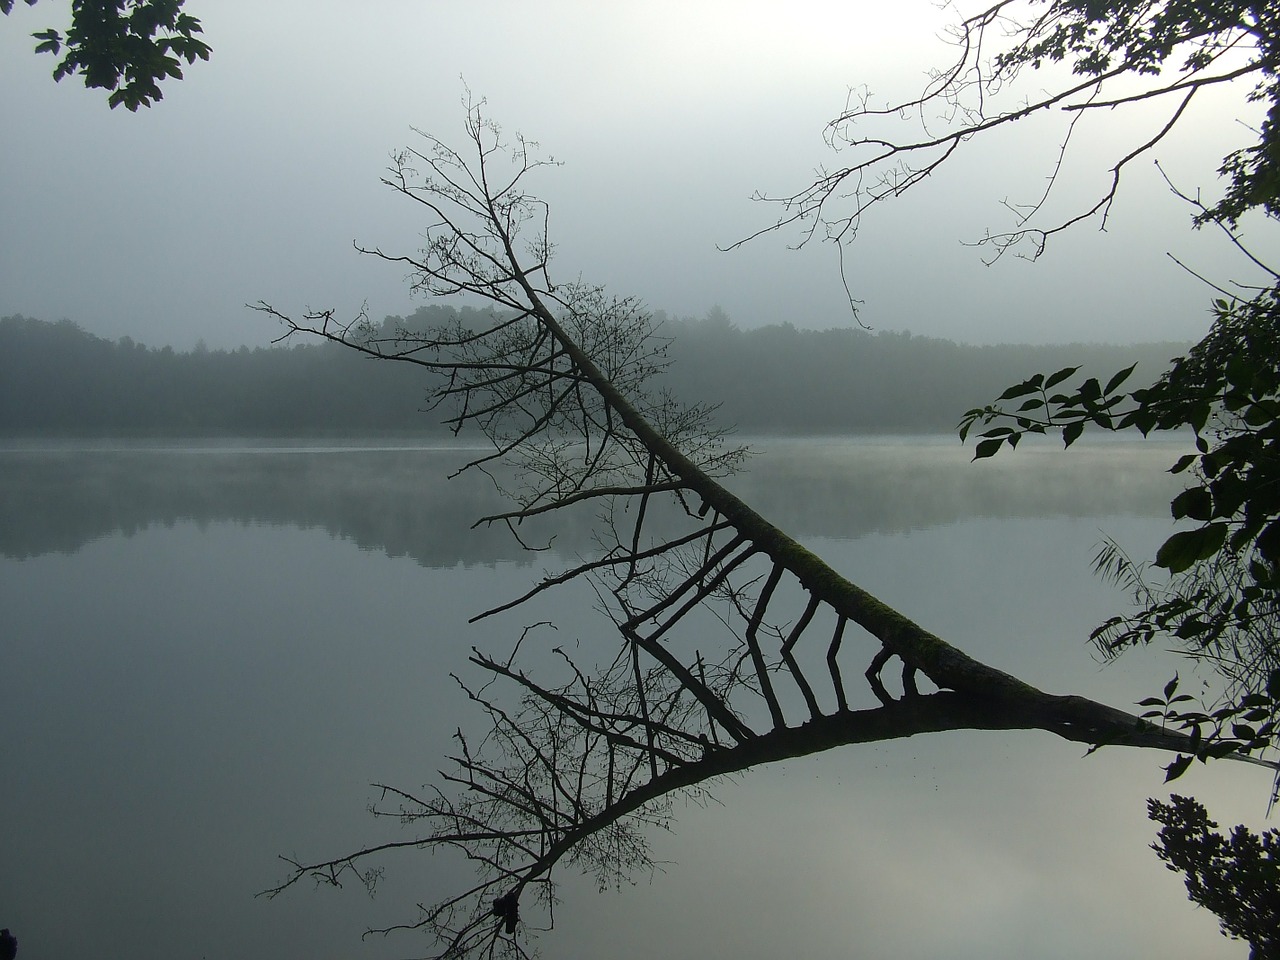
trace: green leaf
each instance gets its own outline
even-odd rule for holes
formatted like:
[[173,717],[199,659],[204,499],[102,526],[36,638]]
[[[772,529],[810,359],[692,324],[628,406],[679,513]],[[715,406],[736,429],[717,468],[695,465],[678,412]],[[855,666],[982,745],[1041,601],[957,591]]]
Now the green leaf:
[[1189,639],[1200,635],[1212,629],[1212,625],[1195,618],[1190,618],[1181,622],[1174,631],[1174,635],[1181,639]]
[[1003,442],[1002,438],[991,439],[983,440],[977,444],[973,460],[988,458],[994,455],[999,449]]
[[1256,427],[1271,423],[1276,420],[1276,412],[1274,404],[1266,401],[1261,401],[1246,409],[1243,419],[1247,425]]
[[1065,380],[1074,374],[1079,369],[1078,365],[1064,368],[1056,372],[1046,379],[1043,385],[1043,389],[1047,391]]
[[1110,394],[1124,382],[1133,372],[1137,364],[1137,362],[1125,369],[1114,374],[1108,382],[1103,391],[1106,394]]
[[61,47],[61,35],[57,30],[51,29],[32,33],[31,36],[35,39],[42,41],[33,49],[37,53],[51,53],[56,55],[59,51]]
[[1199,561],[1212,556],[1220,549],[1225,540],[1228,525],[1218,521],[1190,531],[1179,532],[1170,537],[1158,550],[1155,562],[1157,566],[1168,570],[1172,573],[1180,573]]
[[1233,742],[1220,742],[1211,745],[1203,752],[1214,758],[1222,758],[1239,751],[1243,745]]
[[997,398],[997,402],[1016,398],[1027,395],[1040,389],[1043,382],[1043,375],[1037,374],[1027,380],[1008,388]]
[[1131,422],[1139,431],[1145,437],[1156,427],[1158,420],[1154,413],[1147,410],[1136,410],[1126,418],[1126,422]]
[[1166,773],[1165,782],[1167,783],[1176,779],[1183,775],[1190,765],[1193,759],[1192,756],[1179,755],[1175,760],[1165,767]]
[[1274,565],[1280,560],[1280,520],[1274,520],[1257,536],[1256,545],[1260,555],[1265,561]]
[[1232,386],[1241,389],[1248,389],[1251,384],[1258,369],[1256,361],[1245,351],[1240,351],[1231,356],[1226,365],[1225,373],[1228,381]]
[[1062,434],[1064,442],[1064,448],[1070,447],[1075,440],[1082,434],[1084,427],[1084,421],[1076,421],[1066,425],[1062,430]]
[[1188,518],[1207,523],[1212,518],[1213,508],[1213,499],[1209,491],[1202,488],[1191,488],[1180,493],[1171,503],[1171,512],[1174,519]]

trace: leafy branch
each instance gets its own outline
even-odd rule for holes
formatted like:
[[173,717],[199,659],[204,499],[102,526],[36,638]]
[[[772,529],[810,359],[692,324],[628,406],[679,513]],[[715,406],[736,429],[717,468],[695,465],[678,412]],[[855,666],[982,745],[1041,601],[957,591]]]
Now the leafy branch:
[[1223,698],[1212,712],[1179,718],[1194,721],[1194,737],[1222,738],[1223,750],[1257,751],[1276,742],[1276,729],[1269,719],[1258,732],[1224,734],[1224,725],[1239,718],[1256,722],[1258,710],[1271,709],[1280,661],[1274,638],[1280,614],[1280,365],[1279,287],[1265,290],[1249,301],[1216,299],[1212,332],[1151,386],[1126,392],[1122,389],[1135,368],[1120,370],[1103,385],[1094,377],[1067,388],[1078,369],[1070,366],[1048,376],[1037,375],[1007,389],[994,403],[967,411],[958,427],[963,440],[980,426],[974,459],[990,457],[1029,434],[1059,433],[1068,448],[1087,430],[1190,431],[1195,452],[1182,455],[1169,470],[1191,481],[1171,502],[1172,518],[1194,525],[1171,534],[1158,549],[1153,563],[1168,579],[1157,583],[1113,543],[1105,544],[1095,561],[1097,571],[1127,587],[1139,609],[1135,615],[1111,617],[1091,637],[1108,657],[1166,635],[1185,653],[1216,668],[1226,681]]
[[[124,106],[133,113],[163,98],[160,83],[167,79],[183,79],[182,62],[209,61],[212,48],[197,36],[204,31],[199,19],[182,11],[183,0],[112,0],[108,2],[72,3],[72,22],[65,34],[51,27],[31,34],[38,42],[34,52],[63,56],[52,73],[55,82],[72,75],[83,75],[85,87],[107,89],[109,107]],[[11,14],[15,0],[0,0],[0,13]],[[38,0],[25,0],[29,7]]]

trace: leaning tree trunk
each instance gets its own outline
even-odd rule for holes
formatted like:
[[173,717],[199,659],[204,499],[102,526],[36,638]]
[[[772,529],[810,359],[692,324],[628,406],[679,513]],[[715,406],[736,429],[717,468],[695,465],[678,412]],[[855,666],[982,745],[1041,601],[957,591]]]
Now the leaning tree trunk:
[[[385,786],[382,813],[418,825],[423,832],[316,863],[290,861],[291,873],[271,896],[309,875],[336,884],[350,876],[372,885],[379,873],[363,863],[394,849],[460,846],[480,869],[476,883],[404,925],[434,933],[441,956],[526,954],[519,908],[530,888],[549,903],[552,868],[566,860],[611,877],[647,863],[643,832],[672,794],[751,767],[844,746],[957,729],[1038,729],[1093,746],[1117,744],[1188,753],[1195,745],[1188,737],[1087,698],[1048,694],[969,656],[851,582],[731,493],[721,482],[743,458],[712,426],[708,408],[680,406],[657,387],[666,345],[639,304],[581,284],[552,284],[547,207],[524,191],[524,177],[542,165],[522,139],[508,144],[475,106],[468,115],[469,159],[429,136],[425,150],[402,153],[386,182],[431,215],[425,249],[415,258],[366,251],[409,266],[422,293],[479,295],[494,305],[485,325],[457,321],[435,329],[383,331],[363,317],[338,325],[329,311],[295,320],[263,303],[259,308],[286,322],[287,332],[319,335],[372,356],[419,365],[437,375],[436,401],[451,403],[454,429],[479,428],[493,446],[458,472],[484,472],[513,500],[512,510],[479,521],[506,524],[523,544],[535,517],[575,508],[597,509],[599,552],[479,617],[507,610],[571,580],[589,581],[616,628],[617,644],[605,667],[588,669],[564,657],[571,679],[556,686],[540,681],[517,665],[518,649],[504,660],[475,652],[471,661],[518,693],[513,705],[501,702],[483,688],[467,690],[493,724],[483,743],[475,747],[459,732],[455,769],[427,796]],[[896,696],[884,685],[881,672],[894,657],[902,668]]]

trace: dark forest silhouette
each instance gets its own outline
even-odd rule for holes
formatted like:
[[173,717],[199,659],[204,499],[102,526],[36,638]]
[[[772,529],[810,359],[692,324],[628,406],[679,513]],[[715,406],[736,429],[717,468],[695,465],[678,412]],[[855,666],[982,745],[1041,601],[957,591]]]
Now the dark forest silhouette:
[[[70,321],[49,322],[18,316],[0,318],[0,435],[332,435],[381,432],[448,433],[439,416],[420,412],[432,381],[418,369],[374,363],[330,343],[232,350],[149,348],[126,337],[114,342],[92,335]],[[804,330],[788,324],[742,331],[714,308],[704,320],[658,316],[657,333],[673,362],[662,374],[662,382],[675,396],[720,404],[713,417],[744,432],[806,434],[950,432],[959,412],[996,393],[1027,369],[1083,362],[1103,369],[1123,358],[1140,359],[1136,379],[1153,380],[1186,344],[1159,343],[1123,348],[1103,345],[973,346],[903,333],[852,329]],[[386,317],[381,329],[426,329],[455,321],[474,327],[486,315],[480,310],[432,304],[406,318]]]

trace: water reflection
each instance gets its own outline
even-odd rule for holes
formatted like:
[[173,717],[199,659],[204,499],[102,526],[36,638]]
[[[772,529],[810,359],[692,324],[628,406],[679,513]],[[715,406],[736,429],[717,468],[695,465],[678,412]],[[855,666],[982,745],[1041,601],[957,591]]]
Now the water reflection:
[[[4,612],[0,713],[0,910],[31,956],[90,957],[103,941],[128,945],[139,960],[184,956],[396,958],[423,952],[420,939],[359,940],[364,927],[399,922],[472,875],[465,861],[411,854],[396,860],[377,900],[356,889],[309,892],[264,904],[252,894],[283,879],[275,854],[326,855],[399,834],[362,815],[375,779],[413,787],[433,778],[456,728],[474,717],[449,672],[465,670],[469,646],[504,651],[525,621],[556,614],[554,642],[589,651],[603,634],[583,599],[560,593],[546,607],[469,628],[465,619],[486,603],[522,592],[535,574],[500,559],[519,556],[502,533],[469,533],[472,518],[496,504],[470,484],[442,483],[458,451],[329,449],[28,451],[0,453],[0,609]],[[678,804],[675,834],[655,837],[657,859],[679,861],[648,883],[603,897],[567,869],[557,932],[542,942],[547,956],[651,957],[654,952],[728,960],[800,957],[1161,958],[1172,960],[1243,957],[1152,856],[1144,797],[1160,793],[1160,757],[1108,750],[1082,761],[1079,747],[1034,734],[955,734],[854,749],[757,772],[715,789],[723,805]],[[847,574],[963,648],[1051,690],[1083,692],[1124,706],[1166,679],[1166,665],[1139,657],[1102,672],[1081,640],[1118,603],[1115,591],[1091,578],[1086,561],[1101,522],[1141,554],[1167,530],[1170,449],[1100,445],[1063,456],[1049,447],[970,466],[962,449],[947,443],[773,444],[733,486]],[[1225,822],[1257,820],[1270,780],[1251,768],[1197,769],[1186,784]]]
[[[327,446],[134,446],[0,450],[0,556],[19,558],[76,551],[91,540],[189,520],[204,524],[227,521],[326,529],[332,536],[434,568],[530,558],[500,526],[471,529],[476,518],[504,509],[503,500],[478,476],[452,483],[446,479],[469,455],[465,450],[334,443]],[[971,452],[951,438],[913,440],[761,441],[760,452],[728,486],[793,536],[845,539],[931,527],[973,517],[1086,516],[1122,515],[1165,516],[1179,481],[1165,472],[1178,450],[1167,443],[1084,443],[1066,455],[1047,442],[976,464],[967,463]],[[550,542],[562,554],[590,549],[594,516],[591,508],[557,514],[555,530],[529,530],[529,542]]]

